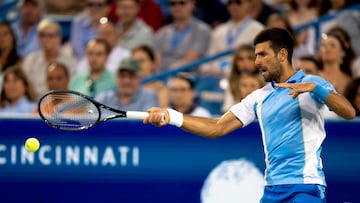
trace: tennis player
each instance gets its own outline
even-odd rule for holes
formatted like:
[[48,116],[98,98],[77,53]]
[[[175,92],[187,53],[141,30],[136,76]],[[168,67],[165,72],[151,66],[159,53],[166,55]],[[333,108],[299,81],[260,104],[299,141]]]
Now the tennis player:
[[[262,88],[253,92],[239,103],[235,105],[219,119],[204,118],[185,115],[171,109],[152,108],[148,110],[149,116],[144,119],[144,123],[150,123],[157,126],[172,124],[192,133],[202,136],[214,138],[222,136],[247,125],[257,119],[261,128],[266,164],[264,193],[261,202],[265,203],[280,202],[312,203],[325,202],[325,189],[326,185],[320,153],[322,144],[325,137],[323,111],[327,105],[330,109],[345,119],[353,119],[355,115],[355,110],[347,100],[341,95],[337,94],[333,86],[321,77],[305,74],[301,71],[295,71],[291,65],[293,50],[293,38],[287,31],[277,28],[271,28],[263,31],[254,38],[255,52],[255,63],[268,84]],[[165,119],[162,118],[165,113]]]

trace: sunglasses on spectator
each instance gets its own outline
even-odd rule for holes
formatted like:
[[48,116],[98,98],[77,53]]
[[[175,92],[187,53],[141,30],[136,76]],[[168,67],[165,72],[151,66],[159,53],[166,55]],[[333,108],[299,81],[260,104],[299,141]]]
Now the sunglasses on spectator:
[[50,33],[40,32],[39,35],[40,38],[53,38],[58,36],[58,33]]
[[183,6],[188,2],[184,1],[171,1],[169,2],[170,6],[174,6],[179,5]]
[[243,2],[240,0],[229,0],[227,3],[227,5],[235,4],[239,5]]
[[98,8],[102,7],[106,5],[105,3],[97,3],[93,2],[89,2],[85,5],[87,5],[87,7],[98,7]]

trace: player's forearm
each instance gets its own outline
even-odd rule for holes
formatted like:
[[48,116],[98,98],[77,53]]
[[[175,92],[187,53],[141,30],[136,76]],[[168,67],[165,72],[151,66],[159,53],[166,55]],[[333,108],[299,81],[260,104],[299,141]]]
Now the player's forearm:
[[325,102],[328,107],[337,114],[342,117],[349,120],[354,118],[356,115],[355,109],[353,107],[348,100],[344,97],[340,95],[338,95],[334,93],[330,93],[328,97]]
[[190,116],[184,115],[184,120],[182,125],[181,128],[187,131],[197,135],[204,136],[202,137],[216,138],[224,135],[225,133],[222,128],[217,127],[217,125],[218,119],[215,119],[207,118]]

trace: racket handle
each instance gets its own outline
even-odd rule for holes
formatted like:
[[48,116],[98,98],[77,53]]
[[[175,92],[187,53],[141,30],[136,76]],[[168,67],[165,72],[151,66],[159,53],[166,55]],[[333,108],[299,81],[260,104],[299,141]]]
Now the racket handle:
[[126,113],[126,117],[131,119],[135,119],[140,120],[144,119],[149,116],[149,113],[148,112],[132,111],[127,111]]

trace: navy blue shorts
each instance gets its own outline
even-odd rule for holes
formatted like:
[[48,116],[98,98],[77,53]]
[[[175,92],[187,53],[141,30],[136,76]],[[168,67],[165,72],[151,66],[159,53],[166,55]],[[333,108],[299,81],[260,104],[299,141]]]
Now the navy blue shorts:
[[263,203],[300,203],[326,203],[325,194],[325,186],[318,185],[314,184],[289,184],[286,185],[265,186],[264,194],[260,202]]

